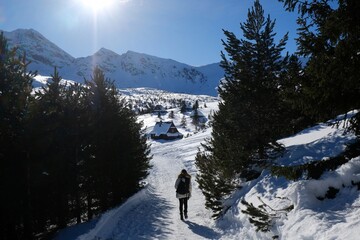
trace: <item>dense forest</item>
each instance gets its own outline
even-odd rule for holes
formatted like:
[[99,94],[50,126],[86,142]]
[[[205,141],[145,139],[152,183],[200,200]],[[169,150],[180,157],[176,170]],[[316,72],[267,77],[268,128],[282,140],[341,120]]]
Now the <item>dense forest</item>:
[[[225,71],[225,75],[219,87],[220,102],[219,111],[214,114],[212,136],[203,144],[196,157],[196,163],[199,170],[197,180],[206,200],[206,206],[212,210],[214,219],[221,217],[230,206],[227,206],[226,201],[236,189],[241,188],[241,183],[257,178],[263,170],[269,170],[277,176],[285,176],[294,180],[305,176],[309,178],[319,178],[324,170],[330,169],[349,160],[346,156],[360,156],[359,148],[360,132],[360,67],[360,2],[356,0],[328,0],[318,1],[280,0],[287,11],[298,11],[298,35],[297,42],[298,50],[296,54],[283,56],[287,35],[282,37],[277,44],[274,39],[276,35],[274,31],[275,21],[265,14],[260,2],[256,0],[253,6],[248,12],[247,20],[239,25],[243,38],[239,40],[234,33],[224,30],[225,39],[223,43],[224,49],[221,65]],[[356,134],[358,141],[348,148],[339,158],[291,168],[285,168],[276,165],[275,159],[282,154],[283,148],[276,140],[321,121],[325,121],[340,114],[345,114],[353,110],[357,110],[347,122],[347,130]],[[303,63],[299,61],[300,57],[308,60]],[[252,211],[253,215],[260,212]],[[253,205],[246,203],[249,208]]]
[[26,68],[28,64],[25,57],[17,58],[15,49],[8,49],[6,40],[1,33],[0,40],[0,188],[1,193],[0,204],[0,239],[43,239],[50,238],[54,232],[69,225],[89,220],[103,212],[123,202],[141,188],[141,181],[147,176],[150,166],[150,150],[142,130],[142,124],[138,123],[135,113],[129,109],[124,99],[120,98],[117,90],[112,82],[106,78],[99,68],[94,69],[91,80],[86,80],[84,85],[61,83],[61,78],[56,68],[50,81],[40,89],[32,89],[32,81],[36,73],[28,72]]

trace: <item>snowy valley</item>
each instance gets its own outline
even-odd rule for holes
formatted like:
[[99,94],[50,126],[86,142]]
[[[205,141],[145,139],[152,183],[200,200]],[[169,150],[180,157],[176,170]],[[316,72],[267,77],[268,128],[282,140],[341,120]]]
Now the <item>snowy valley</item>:
[[[175,99],[185,99],[189,102],[199,100],[200,111],[206,116],[217,110],[218,99],[207,96],[179,94],[149,89],[127,89],[122,91],[124,96],[129,99],[149,99],[155,96],[160,96],[168,112],[173,111],[175,115],[172,119],[180,132],[186,137],[182,139],[169,141],[149,139],[153,156],[151,173],[146,180],[146,186],[122,205],[109,211],[90,222],[68,228],[59,232],[55,240],[72,239],[215,239],[352,239],[358,239],[357,235],[360,228],[360,193],[358,184],[360,180],[360,159],[357,157],[333,171],[328,171],[319,179],[292,181],[272,176],[269,171],[263,171],[258,179],[246,183],[230,197],[228,211],[221,219],[214,221],[211,217],[212,213],[204,207],[205,200],[196,181],[197,170],[194,159],[200,144],[211,135],[211,125],[207,121],[205,129],[197,130],[192,124],[188,112],[182,114],[178,108],[166,104]],[[339,130],[327,122],[316,125],[288,138],[279,140],[286,148],[285,154],[276,163],[287,166],[324,159],[337,155],[345,149],[346,144],[354,140],[354,136],[343,131],[341,123]],[[183,167],[192,175],[193,193],[189,203],[189,219],[183,222],[179,219],[178,208],[178,201],[175,197],[174,181]],[[242,199],[256,206],[264,205],[273,217],[269,232],[256,231],[256,227],[249,222],[249,215],[242,213],[246,208]],[[139,116],[139,121],[143,121],[145,130],[148,134],[159,119],[157,114],[148,113]],[[324,197],[330,187],[339,189],[333,199]],[[180,125],[184,115],[186,119],[186,128]],[[289,206],[294,207],[289,211],[281,211]],[[168,115],[163,115],[162,120],[169,120]]]

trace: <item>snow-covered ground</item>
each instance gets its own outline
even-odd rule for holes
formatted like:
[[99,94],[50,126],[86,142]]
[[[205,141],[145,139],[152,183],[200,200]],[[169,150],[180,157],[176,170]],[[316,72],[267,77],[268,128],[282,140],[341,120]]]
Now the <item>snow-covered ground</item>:
[[[91,222],[67,228],[59,233],[55,240],[74,239],[82,240],[103,239],[243,239],[272,239],[276,234],[279,239],[301,239],[305,240],[316,239],[342,239],[351,240],[360,239],[360,191],[351,182],[360,182],[360,158],[355,158],[340,167],[335,171],[325,173],[319,180],[302,180],[294,182],[272,176],[265,170],[257,180],[246,183],[243,188],[235,192],[232,197],[233,205],[221,220],[215,221],[211,219],[211,212],[204,207],[205,200],[195,180],[197,171],[194,159],[201,142],[206,138],[211,136],[211,127],[196,132],[187,114],[188,127],[184,128],[179,127],[182,116],[178,110],[174,109],[175,114],[174,123],[185,137],[179,140],[169,141],[154,141],[150,140],[153,157],[151,162],[153,166],[147,179],[147,186],[120,206],[107,212]],[[280,141],[287,147],[286,153],[278,162],[285,165],[298,164],[336,155],[343,150],[346,143],[354,139],[352,135],[344,135],[342,129],[333,128],[324,123],[305,130],[296,135]],[[255,231],[255,227],[249,222],[249,217],[240,211],[245,208],[240,199],[250,202],[257,206],[263,202],[276,211],[290,205],[294,205],[294,209],[287,213],[279,213],[274,220],[274,226],[270,232],[264,233]],[[174,182],[182,168],[186,168],[192,177],[193,193],[189,203],[189,219],[185,221],[179,220],[178,201],[175,197]],[[147,114],[138,118],[144,122],[148,133],[158,119],[155,115]],[[317,197],[324,196],[330,186],[341,189],[335,199],[318,200]],[[217,109],[217,101],[206,102],[207,107],[200,109],[206,117],[212,111]]]

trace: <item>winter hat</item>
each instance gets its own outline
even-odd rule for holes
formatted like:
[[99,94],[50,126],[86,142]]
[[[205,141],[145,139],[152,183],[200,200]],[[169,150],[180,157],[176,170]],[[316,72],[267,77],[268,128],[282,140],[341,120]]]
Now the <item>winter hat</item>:
[[182,169],[181,173],[183,174],[187,174],[187,171],[184,169]]

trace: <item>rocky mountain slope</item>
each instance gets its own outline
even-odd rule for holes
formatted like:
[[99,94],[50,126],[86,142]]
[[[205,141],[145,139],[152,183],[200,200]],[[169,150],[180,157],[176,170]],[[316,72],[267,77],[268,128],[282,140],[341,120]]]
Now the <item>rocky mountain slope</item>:
[[192,66],[169,59],[165,59],[145,54],[129,51],[121,55],[107,49],[102,48],[92,55],[85,57],[75,58],[51,42],[38,32],[32,29],[19,29],[9,32],[3,31],[5,36],[8,40],[9,47],[17,47],[20,55],[26,52],[27,59],[32,62],[29,66],[29,70],[37,70],[40,75],[48,75],[52,74],[56,65],[63,79],[71,79],[79,82],[83,82],[84,78],[89,79],[91,78],[92,69],[97,65],[104,71],[106,77],[114,81],[117,87],[122,88],[147,87],[176,92],[196,94],[217,95],[216,88],[224,74],[222,69],[218,63],[210,64],[205,66],[197,67]]

